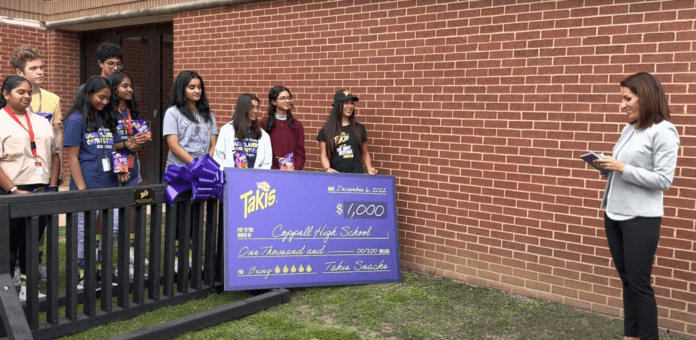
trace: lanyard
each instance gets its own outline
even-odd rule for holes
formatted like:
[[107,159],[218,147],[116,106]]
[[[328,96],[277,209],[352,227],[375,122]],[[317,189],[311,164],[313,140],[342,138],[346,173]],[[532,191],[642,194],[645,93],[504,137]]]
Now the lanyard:
[[[128,137],[130,138],[132,134],[132,120],[130,112],[128,108],[122,109],[124,110],[119,111],[119,113],[122,117],[124,127],[126,131]],[[123,115],[123,111],[126,111],[127,115]],[[127,116],[127,121],[126,119]]]
[[[42,108],[42,93],[40,88],[39,90],[39,102],[37,110],[37,113],[40,113]],[[32,113],[34,113],[31,107],[31,102],[29,106],[28,105],[28,110]]]
[[38,159],[37,150],[37,149],[35,141],[35,137],[29,116],[29,114],[25,114],[25,116],[27,124],[27,128],[24,127],[21,123],[16,115],[6,106],[5,109],[8,113],[10,117],[14,119],[17,123],[29,133],[31,149],[33,157]]

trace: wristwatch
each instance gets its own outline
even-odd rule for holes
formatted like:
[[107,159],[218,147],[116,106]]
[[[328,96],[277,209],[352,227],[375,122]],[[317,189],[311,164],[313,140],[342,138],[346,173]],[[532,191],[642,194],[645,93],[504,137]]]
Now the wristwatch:
[[18,189],[17,186],[13,186],[10,190],[7,191],[8,194],[11,194]]

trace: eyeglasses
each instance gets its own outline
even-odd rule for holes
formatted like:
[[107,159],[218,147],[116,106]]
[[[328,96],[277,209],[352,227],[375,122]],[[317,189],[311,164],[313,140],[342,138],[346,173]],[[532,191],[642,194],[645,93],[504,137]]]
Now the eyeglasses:
[[123,67],[122,63],[107,62],[106,64],[110,69],[114,69],[121,70]]
[[278,97],[278,100],[281,101],[291,101],[289,102],[293,101],[293,97],[289,96],[290,97]]

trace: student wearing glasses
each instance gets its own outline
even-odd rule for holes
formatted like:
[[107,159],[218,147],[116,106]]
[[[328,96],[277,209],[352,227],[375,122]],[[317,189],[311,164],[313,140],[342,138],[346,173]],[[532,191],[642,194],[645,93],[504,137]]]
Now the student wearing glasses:
[[306,159],[304,143],[304,129],[300,121],[294,118],[292,112],[294,108],[292,94],[289,88],[282,86],[274,86],[269,93],[268,116],[265,120],[259,120],[259,126],[269,134],[273,151],[273,156],[271,169],[294,170],[303,170],[304,164]]
[[[102,43],[97,49],[96,54],[97,52],[98,63],[101,70],[101,75],[103,78],[107,78],[115,72],[122,70],[123,66],[122,62],[123,56],[123,50],[119,45],[111,43]],[[82,91],[84,84],[82,84],[78,89],[78,94]]]

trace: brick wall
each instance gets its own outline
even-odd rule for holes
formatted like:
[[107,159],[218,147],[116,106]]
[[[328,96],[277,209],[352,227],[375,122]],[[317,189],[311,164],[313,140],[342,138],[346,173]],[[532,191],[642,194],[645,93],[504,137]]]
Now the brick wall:
[[610,258],[603,229],[602,213],[598,208],[605,183],[577,157],[589,150],[610,152],[624,124],[625,115],[619,112],[620,80],[640,70],[657,74],[669,95],[673,120],[681,137],[682,146],[673,187],[665,194],[665,214],[653,273],[662,329],[696,337],[696,137],[694,70],[696,66],[695,1],[639,1],[612,0],[547,1],[497,0],[471,1],[294,1],[264,2],[177,14],[175,18],[175,71],[194,68],[203,75],[219,124],[227,122],[235,99],[242,92],[253,92],[263,99],[272,85],[282,84],[294,90],[296,114],[305,126],[309,169],[319,168],[316,134],[329,112],[333,91],[344,86],[360,97],[358,119],[367,125],[373,162],[380,172],[397,176],[401,257],[405,268],[556,302],[617,317],[621,314],[621,285]]
[[[3,81],[8,75],[15,74],[10,63],[10,57],[12,52],[17,46],[25,44],[36,46],[41,52],[45,70],[45,81],[42,88],[54,93],[61,97],[61,107],[64,112],[72,105],[79,79],[79,35],[55,30],[48,31],[40,29],[14,25],[0,24],[0,65],[0,75]],[[67,162],[67,157],[64,153],[63,162],[63,172],[66,177],[69,172]]]
[[24,26],[4,24],[0,23],[0,41],[3,41],[0,45],[0,75],[3,80],[10,75],[15,74],[10,62],[11,55],[15,48],[24,44],[36,46],[42,54],[46,54],[46,31],[40,29]]
[[[41,50],[44,57],[44,62],[48,82],[46,89],[60,96],[62,113],[64,116],[68,114],[67,111],[72,105],[79,85],[79,46],[80,36],[76,34],[63,31],[53,30],[47,30],[47,50]],[[68,185],[70,171],[68,166],[67,153],[64,149],[62,160],[63,174],[65,181],[63,185]]]

